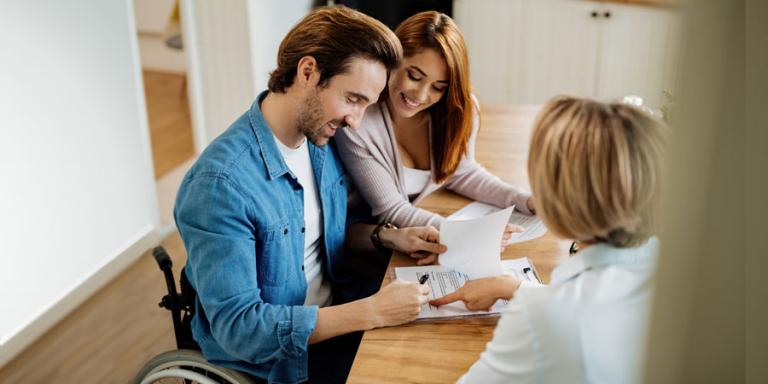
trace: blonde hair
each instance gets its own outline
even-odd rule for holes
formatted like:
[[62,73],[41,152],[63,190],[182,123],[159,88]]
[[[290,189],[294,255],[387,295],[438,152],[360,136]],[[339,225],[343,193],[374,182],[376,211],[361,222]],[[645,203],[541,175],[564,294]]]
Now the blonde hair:
[[633,247],[643,244],[655,231],[660,177],[660,165],[664,145],[663,124],[644,112],[632,106],[616,103],[607,104],[585,99],[561,96],[550,100],[538,115],[534,126],[528,162],[528,171],[533,193],[536,197],[537,213],[548,227],[558,236],[574,240],[603,242],[619,247]]
[[431,141],[435,167],[433,173],[436,181],[441,182],[454,174],[461,160],[467,153],[470,135],[472,131],[473,103],[471,98],[469,60],[466,46],[462,32],[449,16],[435,11],[426,11],[414,15],[405,20],[394,31],[401,43],[406,58],[428,49],[434,49],[445,59],[448,70],[448,85],[444,95],[430,109],[433,127]]

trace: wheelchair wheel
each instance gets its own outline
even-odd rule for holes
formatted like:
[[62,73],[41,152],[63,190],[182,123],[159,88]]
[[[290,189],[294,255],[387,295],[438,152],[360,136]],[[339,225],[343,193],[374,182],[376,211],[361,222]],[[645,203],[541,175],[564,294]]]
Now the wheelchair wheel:
[[256,384],[254,380],[244,374],[237,371],[216,366],[206,361],[200,351],[179,349],[165,352],[156,356],[152,359],[142,368],[133,381],[134,384],[173,383],[226,384]]

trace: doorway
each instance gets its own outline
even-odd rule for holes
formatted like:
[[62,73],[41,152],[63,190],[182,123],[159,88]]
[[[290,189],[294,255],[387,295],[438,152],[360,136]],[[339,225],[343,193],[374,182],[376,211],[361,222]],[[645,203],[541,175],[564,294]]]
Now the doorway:
[[179,5],[179,0],[134,0],[134,11],[145,95],[154,172],[157,188],[158,206],[161,226],[169,230],[173,227],[172,209],[176,193],[184,175],[196,157],[194,136],[187,90],[187,64],[181,32]]

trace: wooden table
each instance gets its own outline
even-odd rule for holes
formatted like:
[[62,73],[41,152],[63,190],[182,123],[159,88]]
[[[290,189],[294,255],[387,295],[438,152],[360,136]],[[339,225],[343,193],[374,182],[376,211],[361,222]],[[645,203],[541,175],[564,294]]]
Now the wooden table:
[[[348,379],[348,383],[444,383],[455,382],[478,358],[492,336],[498,317],[475,317],[459,319],[419,321],[401,326],[371,330],[365,333]],[[476,159],[492,172],[508,182],[528,188],[526,167],[528,146],[533,120],[539,108],[534,106],[494,106],[482,108],[482,124],[476,144]],[[543,281],[548,283],[552,269],[568,256],[569,243],[548,233],[541,238],[508,246],[501,258],[528,257],[534,265]],[[440,190],[429,197],[419,206],[447,216],[471,201],[448,191]],[[415,265],[414,261],[402,254],[395,253],[390,262],[383,284],[391,282],[394,267]]]

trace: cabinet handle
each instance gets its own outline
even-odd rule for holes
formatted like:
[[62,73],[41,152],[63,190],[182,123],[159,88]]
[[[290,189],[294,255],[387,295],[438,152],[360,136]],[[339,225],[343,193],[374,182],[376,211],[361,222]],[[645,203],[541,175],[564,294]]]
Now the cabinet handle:
[[603,16],[606,18],[610,18],[611,16],[611,12],[609,11],[605,11],[607,12],[604,12]]
[[597,11],[592,11],[590,15],[591,15],[592,18],[597,18],[599,15]]

